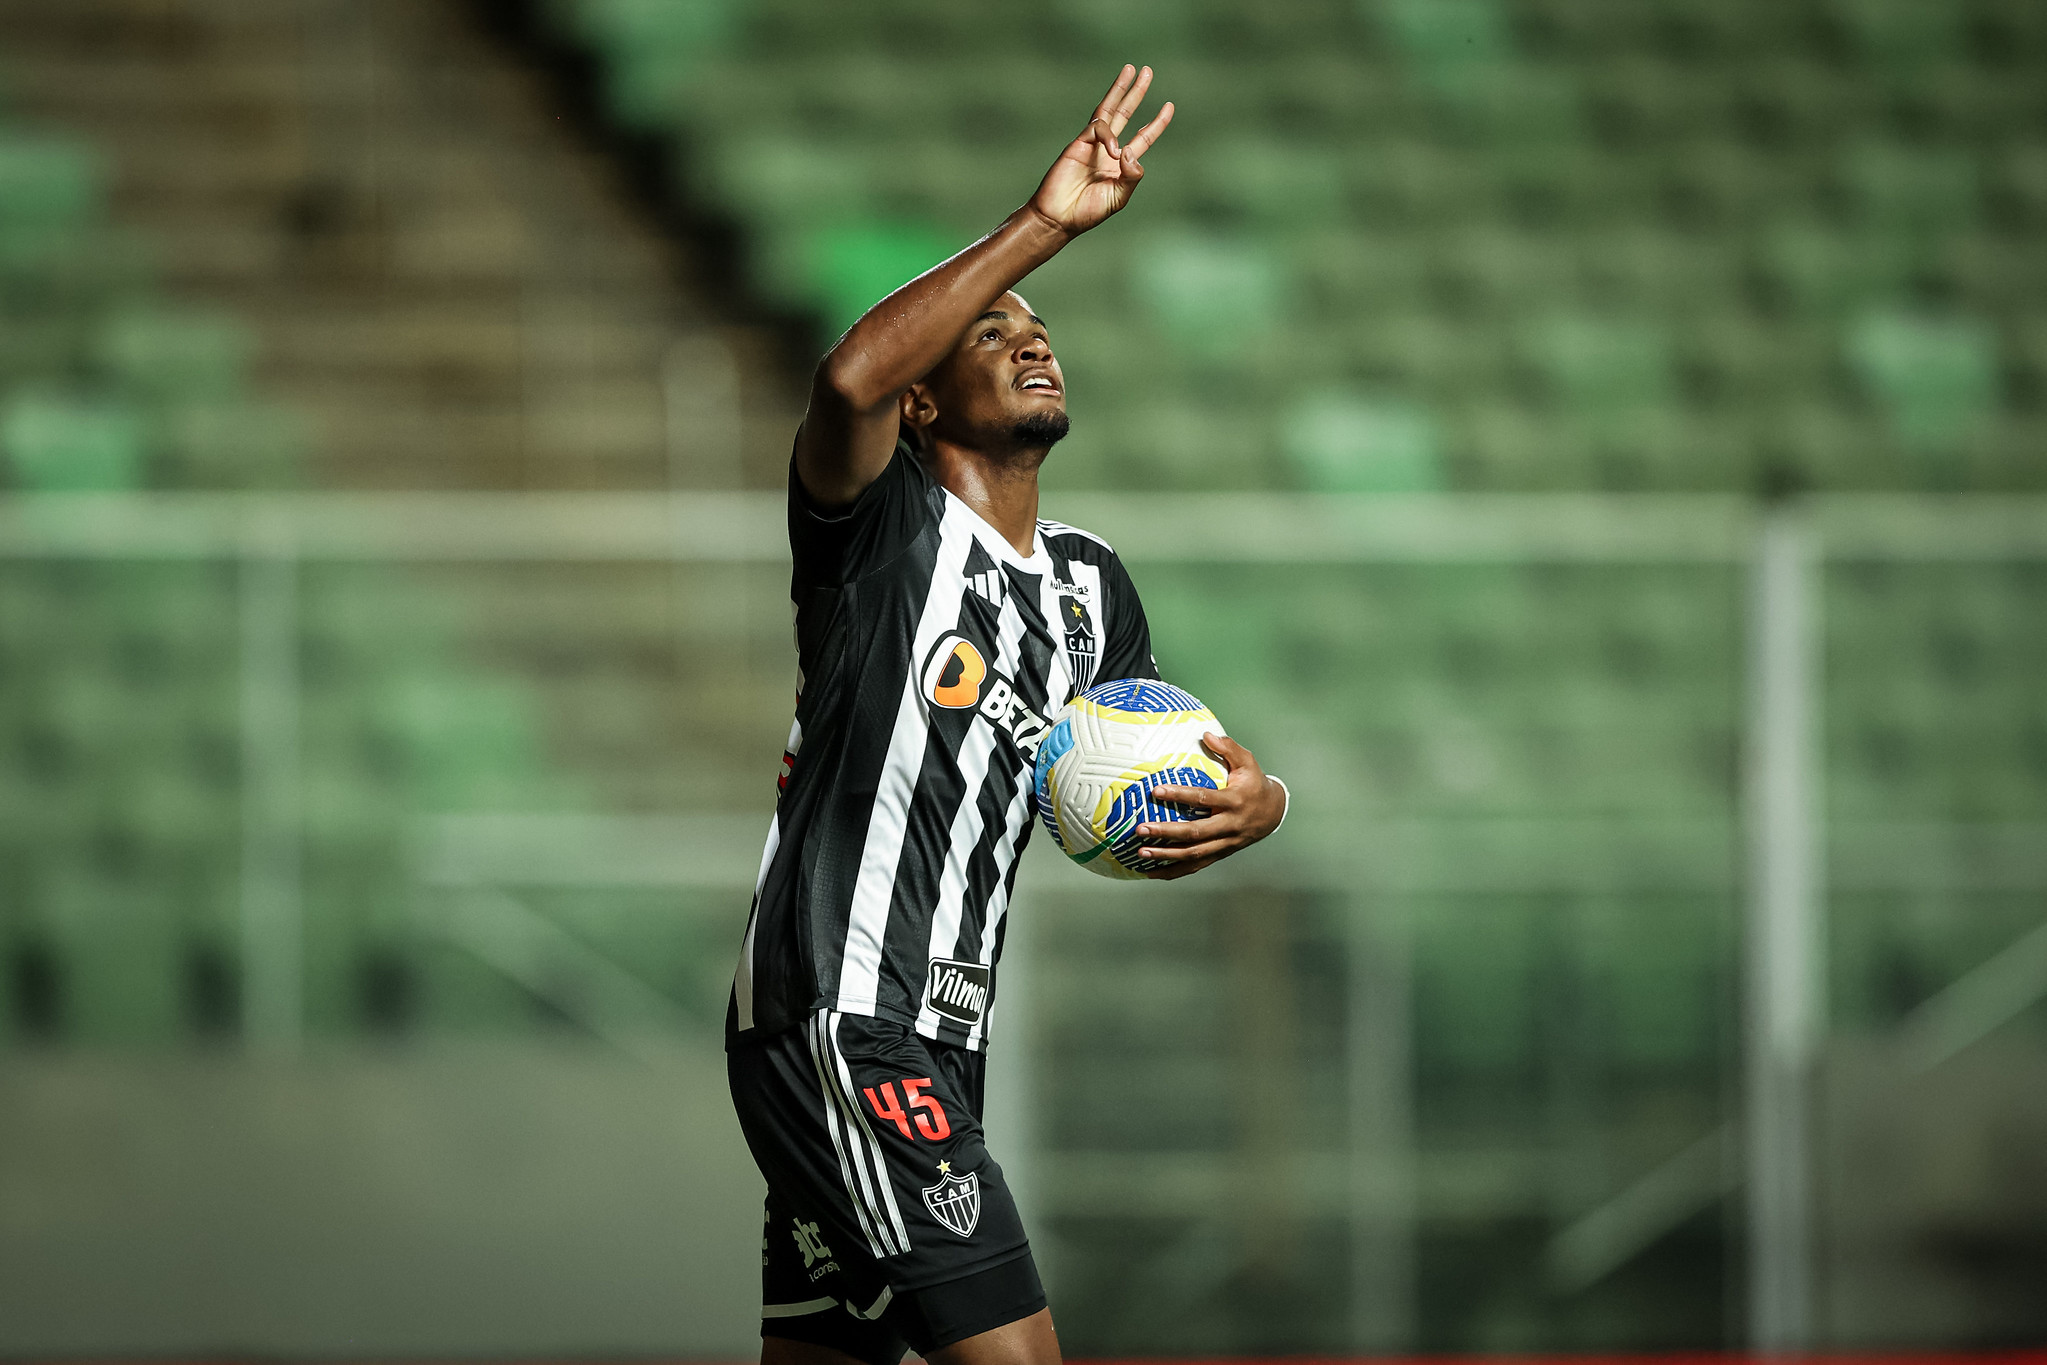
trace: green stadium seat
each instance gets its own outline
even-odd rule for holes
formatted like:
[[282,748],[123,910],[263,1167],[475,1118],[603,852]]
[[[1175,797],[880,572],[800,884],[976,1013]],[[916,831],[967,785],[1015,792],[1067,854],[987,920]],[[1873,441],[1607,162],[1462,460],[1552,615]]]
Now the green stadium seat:
[[1962,6],[1938,0],[1833,0],[1830,9],[1852,38],[1861,57],[1870,68],[1880,71],[1905,70],[1956,59],[1964,50],[1966,11]]
[[833,331],[842,331],[876,302],[966,244],[926,223],[878,220],[820,229],[805,242],[804,273],[807,297],[821,306]]
[[676,91],[688,82],[703,58],[732,42],[739,22],[735,5],[718,0],[554,0],[561,19],[609,57],[607,93],[613,114],[631,127],[653,128],[674,109]]
[[788,134],[763,133],[718,147],[703,165],[705,188],[757,222],[782,230],[861,214],[869,208],[878,166],[863,146],[816,142]]
[[102,210],[105,174],[99,156],[88,145],[66,138],[6,130],[0,132],[0,258],[27,263],[40,262],[74,232],[95,220]]
[[1363,222],[1379,228],[1408,224],[1460,221],[1486,204],[1492,186],[1482,167],[1470,159],[1446,155],[1431,139],[1381,136],[1364,142],[1344,154],[1351,197]]
[[1304,309],[1319,322],[1310,334],[1316,346],[1341,348],[1344,328],[1364,316],[1376,318],[1389,310],[1411,311],[1424,301],[1429,282],[1430,244],[1422,237],[1391,233],[1365,233],[1336,229],[1295,237],[1287,243],[1290,267],[1299,282]]
[[1235,357],[1278,328],[1290,303],[1281,261],[1265,244],[1253,238],[1193,233],[1158,233],[1136,250],[1132,287],[1153,323],[1174,345],[1195,356],[1219,361]]
[[1095,423],[1102,431],[1098,448],[1106,471],[1114,474],[1116,484],[1186,491],[1272,487],[1283,481],[1269,448],[1270,432],[1261,413],[1232,406],[1203,406],[1180,401],[1161,403],[1139,402],[1127,404]]
[[1380,0],[1375,8],[1386,35],[1414,72],[1432,85],[1461,93],[1483,82],[1515,54],[1506,8],[1494,0]]
[[1647,322],[1558,314],[1529,325],[1520,340],[1527,360],[1543,374],[1555,395],[1569,411],[1593,418],[1665,406],[1672,396],[1670,341],[1661,329]]
[[1722,102],[1726,132],[1762,149],[1778,154],[1832,151],[1842,138],[1871,125],[1867,104],[1875,94],[1856,77],[1822,61],[1797,59],[1786,55],[1772,55],[1744,67],[1734,75],[1732,97]]
[[1708,1070],[1719,1063],[1724,1024],[1719,993],[1724,987],[1714,975],[1698,972],[1696,963],[1713,960],[1720,950],[1717,908],[1665,903],[1644,915],[1637,904],[1601,926],[1604,941],[1591,945],[1603,1013],[1596,1044],[1622,1067],[1651,1069],[1660,1074],[1686,1067]]
[[81,397],[25,390],[0,403],[0,448],[4,448],[15,486],[35,491],[103,491],[133,488],[141,483],[146,453],[144,424],[133,411],[113,399]]
[[1994,334],[1982,321],[1971,318],[1939,318],[1894,311],[1873,311],[1857,319],[1846,337],[1845,350],[1863,383],[1887,411],[1897,437],[1909,450],[1930,454],[1952,452],[1994,413],[1999,399],[1998,351]]
[[1842,167],[1845,184],[1860,222],[1877,231],[1910,233],[1950,229],[1974,223],[1978,217],[1981,191],[1978,169],[1973,158],[1965,148],[1911,149],[1884,142],[1865,142],[1849,150]]
[[2016,143],[2002,148],[1994,163],[1994,189],[2012,228],[2036,232],[2047,225],[2047,146],[2029,143]]
[[1486,227],[1477,227],[1439,237],[1433,242],[1431,283],[1446,304],[1481,317],[1512,316],[1567,304],[1576,293],[1577,264],[1571,252],[1554,237]]
[[37,902],[62,968],[63,1038],[87,1045],[152,1045],[181,1035],[184,1023],[180,971],[185,936],[173,900],[146,880],[111,875],[88,864],[70,863],[47,867],[39,879]]
[[1460,404],[1446,420],[1446,445],[1451,452],[1451,466],[1467,479],[1490,489],[1524,491],[1551,489],[1557,480],[1571,479],[1577,472],[1566,463],[1561,466],[1552,458],[1556,432],[1519,401],[1471,398]]
[[338,724],[330,723],[308,731],[300,804],[309,853],[343,861],[356,856],[365,868],[374,868],[401,832],[393,814],[411,812],[413,800],[400,771],[387,771],[372,760],[364,735],[363,716],[353,713]]
[[0,388],[15,388],[37,383],[47,384],[62,379],[73,367],[79,350],[77,325],[74,318],[39,316],[27,309],[5,319],[5,326],[0,328]]
[[[1538,979],[1535,966],[1540,952],[1535,919],[1517,905],[1497,906],[1449,897],[1431,897],[1428,913],[1418,918],[1415,947],[1416,1041],[1424,1065],[1443,1072],[1494,1075],[1530,1066],[1539,1054],[1536,1007]],[[1464,948],[1474,941],[1485,941],[1488,951],[1475,955]]]
[[123,564],[101,585],[96,616],[105,635],[114,647],[170,648],[205,663],[209,671],[232,670],[228,646],[238,638],[239,624],[234,570],[229,566],[216,563],[182,563],[141,566]]
[[1603,306],[1684,318],[1685,339],[1704,322],[1718,323],[1727,318],[1726,301],[1743,283],[1741,261],[1733,245],[1717,235],[1701,240],[1690,235],[1650,228],[1629,228],[1606,232],[1586,232],[1579,239],[1575,253],[1580,298]]
[[1473,69],[1461,82],[1443,86],[1440,112],[1444,127],[1454,135],[1493,146],[1547,145],[1579,139],[1584,135],[1584,93],[1573,75],[1565,71],[1517,61],[1488,70]]
[[225,401],[184,404],[160,416],[157,430],[165,482],[181,488],[254,489],[290,488],[296,485],[309,443],[306,423],[297,412],[279,405],[232,399]]
[[1788,222],[1771,231],[1761,242],[1758,263],[1762,277],[1792,305],[1805,312],[1828,313],[1902,290],[1921,256],[1912,243],[1899,235],[1872,233],[1842,235],[1809,223]]
[[248,329],[228,316],[159,311],[125,313],[108,321],[99,338],[99,358],[110,374],[130,390],[161,404],[174,405],[216,401],[235,395],[242,386],[254,343]]
[[1439,426],[1430,414],[1414,405],[1361,391],[1331,390],[1302,397],[1281,418],[1281,446],[1305,488],[1334,492],[1415,492],[1440,490],[1445,484]]
[[1196,35],[1197,7],[1188,0],[1132,0],[1128,4],[1104,5],[1087,0],[1058,0],[1049,8],[1099,62],[1141,61],[1163,65],[1170,58],[1188,53]]
[[1233,139],[1203,148],[1199,162],[1187,179],[1204,207],[1213,206],[1234,220],[1295,229],[1338,222],[1345,216],[1345,189],[1340,163],[1333,150],[1327,147],[1275,145],[1268,139]]
[[387,681],[378,700],[379,721],[404,748],[421,801],[429,809],[518,809],[531,803],[543,768],[532,698],[512,680],[444,672],[416,672],[413,676]]

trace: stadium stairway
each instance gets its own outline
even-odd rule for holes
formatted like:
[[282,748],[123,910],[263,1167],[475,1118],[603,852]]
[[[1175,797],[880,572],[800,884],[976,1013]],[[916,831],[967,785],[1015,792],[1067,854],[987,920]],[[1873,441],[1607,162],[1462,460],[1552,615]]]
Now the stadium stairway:
[[[793,425],[776,381],[746,358],[758,336],[718,325],[676,279],[687,263],[625,196],[609,166],[557,126],[538,76],[451,5],[24,3],[0,10],[0,487],[21,492],[305,488],[547,489],[729,486],[744,477],[739,449],[706,452],[696,422],[730,434],[731,420],[705,411],[703,365],[737,367],[775,478]],[[780,595],[722,569],[690,576],[659,566],[518,573],[307,564],[296,583],[307,1032],[339,1037],[411,1027],[526,1031],[551,1017],[501,973],[418,934],[410,880],[423,825],[444,814],[609,802],[670,810],[711,771],[732,772],[764,801],[787,702],[777,617],[752,640],[746,603]],[[241,732],[247,575],[234,565],[7,561],[0,564],[0,1003],[0,1037],[123,1046],[231,1036],[243,1029],[240,930],[248,757]],[[624,944],[684,995],[709,994],[689,926]],[[678,692],[678,631],[702,651],[772,659],[772,687],[733,672]]]
[[560,122],[546,77],[489,37],[462,5],[404,3],[271,5],[252,0],[198,0],[164,7],[117,0],[19,0],[0,13],[6,99],[20,117],[66,128],[103,148],[114,217],[144,235],[165,288],[239,317],[263,391],[309,419],[315,439],[306,481],[316,486],[398,488],[643,488],[734,485],[741,476],[734,452],[707,457],[688,431],[704,340],[739,350],[744,400],[759,411],[762,478],[778,478],[790,427],[786,392],[756,358],[766,344],[758,333],[723,327],[683,284],[696,264],[633,203],[620,175]]

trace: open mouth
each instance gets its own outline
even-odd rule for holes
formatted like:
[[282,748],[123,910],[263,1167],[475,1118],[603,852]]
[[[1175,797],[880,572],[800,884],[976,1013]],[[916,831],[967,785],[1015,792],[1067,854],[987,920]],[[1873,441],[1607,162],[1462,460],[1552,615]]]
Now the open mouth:
[[1060,391],[1058,385],[1049,376],[1037,375],[1025,379],[1018,386],[1021,391],[1032,391],[1047,392],[1057,395]]

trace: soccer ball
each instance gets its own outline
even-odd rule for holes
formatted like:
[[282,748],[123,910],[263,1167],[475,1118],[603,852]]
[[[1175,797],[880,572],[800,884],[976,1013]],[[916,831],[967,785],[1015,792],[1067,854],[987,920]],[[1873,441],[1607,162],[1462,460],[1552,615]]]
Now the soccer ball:
[[1036,806],[1045,825],[1066,856],[1093,872],[1116,879],[1135,879],[1174,863],[1136,856],[1145,843],[1133,833],[1139,824],[1195,819],[1200,813],[1148,799],[1152,786],[1167,785],[1219,789],[1227,783],[1228,770],[1201,746],[1203,733],[1224,733],[1212,712],[1187,691],[1158,681],[1129,679],[1097,684],[1071,701],[1038,749],[1035,768]]

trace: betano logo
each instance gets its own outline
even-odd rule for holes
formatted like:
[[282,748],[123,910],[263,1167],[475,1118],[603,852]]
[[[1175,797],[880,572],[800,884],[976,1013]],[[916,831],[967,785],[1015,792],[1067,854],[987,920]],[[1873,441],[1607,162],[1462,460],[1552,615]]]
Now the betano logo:
[[981,685],[988,671],[986,662],[975,644],[956,634],[949,634],[940,640],[925,668],[924,679],[925,693],[936,705],[950,709],[968,709],[976,706],[980,698]]
[[1050,724],[1018,693],[1016,681],[991,668],[978,646],[955,632],[942,636],[930,654],[920,676],[924,696],[936,706],[957,711],[974,710],[1027,756],[1033,756]]

